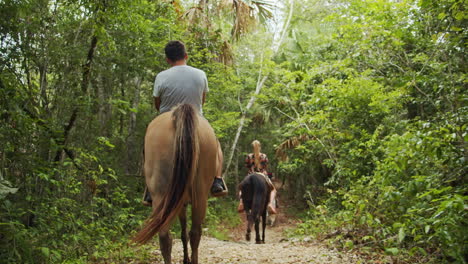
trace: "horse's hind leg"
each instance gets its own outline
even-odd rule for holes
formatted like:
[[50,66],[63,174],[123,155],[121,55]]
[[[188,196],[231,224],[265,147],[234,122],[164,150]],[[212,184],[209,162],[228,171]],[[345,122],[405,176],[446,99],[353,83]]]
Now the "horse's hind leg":
[[160,248],[162,255],[164,259],[164,263],[167,264],[171,264],[171,260],[172,242],[172,238],[168,228],[167,230],[161,230],[159,233],[159,240]]
[[265,209],[262,215],[262,244],[266,243],[265,242],[265,233],[267,222],[267,213],[266,209]]
[[262,242],[260,238],[259,224],[260,220],[260,216],[258,216],[256,220],[255,218],[255,230],[256,240],[256,244],[261,244]]
[[184,206],[184,207],[179,215],[179,219],[181,227],[181,238],[183,246],[183,250],[184,254],[183,264],[188,264],[190,263],[190,259],[188,253],[188,242],[187,225],[186,210],[186,206]]
[[189,231],[191,250],[192,250],[191,259],[192,260],[191,264],[198,264],[198,248],[199,246],[202,233],[202,222],[203,222],[206,211],[207,204],[205,203],[199,202],[197,203],[194,208],[194,204],[192,204],[192,223],[190,233]]
[[251,237],[251,230],[253,223],[254,220],[253,219],[251,211],[246,209],[247,226],[246,236],[246,240],[249,241],[250,241]]

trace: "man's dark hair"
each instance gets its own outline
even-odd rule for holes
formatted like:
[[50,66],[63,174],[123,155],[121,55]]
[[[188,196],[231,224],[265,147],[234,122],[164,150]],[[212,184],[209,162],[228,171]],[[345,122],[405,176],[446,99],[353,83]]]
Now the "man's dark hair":
[[170,41],[165,47],[165,51],[166,57],[170,60],[174,62],[184,59],[184,58],[186,54],[185,45],[180,41]]

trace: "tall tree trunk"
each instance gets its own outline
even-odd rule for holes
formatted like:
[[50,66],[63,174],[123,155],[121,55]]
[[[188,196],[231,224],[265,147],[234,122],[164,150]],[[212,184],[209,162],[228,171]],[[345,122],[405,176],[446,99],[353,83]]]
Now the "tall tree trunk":
[[82,70],[83,68],[81,87],[83,95],[86,95],[88,91],[88,88],[91,75],[91,68],[94,57],[94,53],[97,46],[98,40],[97,36],[93,35],[90,45],[90,47],[88,51],[86,63],[83,65]]
[[[85,95],[88,93],[89,80],[91,79],[91,68],[94,57],[94,53],[97,46],[98,39],[96,35],[93,35],[87,57],[86,63],[82,67],[83,71],[81,85],[82,94]],[[63,138],[58,142],[59,148],[56,153],[54,161],[57,162],[61,160],[62,154],[66,146],[68,139],[70,131],[73,127],[77,118],[79,110],[77,105],[72,111],[72,113],[67,124],[65,124],[63,134]]]
[[[224,174],[223,172],[223,177],[227,177],[226,172],[229,171],[229,167],[230,167],[237,143],[243,128],[248,110],[252,107],[265,82],[268,78],[268,74],[262,77],[262,69],[260,69],[259,76],[255,91],[251,97],[245,109],[242,113],[241,119],[231,148],[230,153],[226,167]],[[283,41],[290,23],[292,17],[294,0],[290,0],[290,8],[289,12],[288,17],[284,26],[278,42],[272,43],[273,51],[272,57],[274,57],[276,54]]]
[[[239,159],[239,152],[237,148],[236,162],[235,171],[235,186],[238,186],[240,182],[239,171],[238,167]],[[241,197],[237,197],[237,194],[236,193],[236,197],[239,198]]]
[[41,103],[48,113],[48,105],[49,103],[47,93],[48,84],[47,77],[47,65],[45,62],[43,65],[39,65],[40,79],[40,87],[41,99]]
[[[138,150],[141,146],[143,142],[135,142],[135,135],[136,121],[137,117],[135,112],[130,112],[127,141],[126,143],[127,147],[126,158],[126,171],[127,175],[130,174],[138,174],[135,172],[131,173],[132,164],[138,164],[138,159],[141,155],[138,155]],[[140,91],[142,80],[144,78],[138,77],[134,80],[135,84],[134,94],[132,102],[132,108],[137,109],[140,101]],[[137,157],[137,160],[134,158]]]
[[[93,82],[93,85],[96,93],[95,98],[96,98],[94,103],[95,105],[93,112],[98,115],[97,116],[98,122],[100,127],[99,131],[103,132],[105,128],[105,98],[104,85],[106,82],[102,76],[101,74],[95,78],[99,80],[100,81]],[[102,136],[105,133],[101,133]]]
[[260,92],[261,88],[262,88],[265,81],[267,80],[268,76],[264,76],[262,79],[260,75],[259,77],[259,81],[257,84],[256,89],[254,93],[251,97],[245,109],[242,114],[241,118],[233,143],[226,167],[225,173],[222,175],[226,176],[226,172],[229,168],[234,154],[237,143],[245,123],[246,115],[248,111],[253,105],[257,96]]
[[[125,117],[124,113],[121,112],[119,115],[119,134],[123,135],[124,125],[124,117]],[[125,87],[125,83],[123,79],[120,84],[122,100],[123,100],[126,98]]]

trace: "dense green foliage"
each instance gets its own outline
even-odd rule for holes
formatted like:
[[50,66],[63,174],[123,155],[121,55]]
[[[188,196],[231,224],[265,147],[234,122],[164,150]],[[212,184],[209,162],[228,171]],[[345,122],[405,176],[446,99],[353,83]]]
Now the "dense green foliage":
[[[233,198],[236,184],[244,175],[243,156],[251,150],[250,141],[259,139],[271,162],[271,170],[293,191],[287,194],[306,207],[304,220],[295,233],[301,235],[315,235],[349,249],[380,251],[408,264],[415,261],[467,263],[466,149],[468,140],[466,73],[466,0],[300,0],[284,2],[284,15],[292,5],[292,16],[284,40],[278,48],[276,29],[286,22],[286,15],[271,21],[273,6],[266,1],[247,1],[232,7],[225,1],[200,1],[195,8],[182,1],[121,0],[77,1],[21,1],[5,0],[0,3],[0,228],[0,263],[85,263],[109,258],[124,262],[135,254],[127,245],[128,239],[149,213],[140,203],[144,185],[140,169],[142,144],[146,126],[156,114],[152,105],[152,83],[156,74],[167,67],[162,49],[168,40],[181,39],[187,44],[191,65],[207,71],[210,89],[203,112],[213,126],[226,154],[230,152],[242,113],[246,113],[246,122],[234,151],[233,165],[225,173]],[[208,234],[225,239],[227,234],[215,226],[230,228],[236,215],[233,201],[211,200],[206,223]],[[260,90],[252,109],[246,109],[247,103],[258,86]],[[137,258],[146,258],[143,248]]]
[[[2,192],[1,212],[2,235],[0,253],[3,263],[38,263],[61,262],[72,259],[86,258],[141,223],[144,215],[134,192],[142,189],[140,178],[136,178],[145,124],[150,116],[143,113],[151,111],[148,104],[139,104],[141,94],[149,97],[149,91],[142,92],[148,85],[145,79],[152,77],[150,71],[163,67],[156,58],[162,59],[160,51],[165,41],[153,42],[166,34],[169,21],[175,17],[170,6],[163,4],[139,3],[128,1],[63,1],[3,1],[0,8],[2,16],[1,73],[1,146],[1,185],[19,188],[17,192],[7,196]],[[164,13],[167,17],[153,16],[157,13]],[[168,31],[178,32],[176,26]],[[136,123],[136,117],[143,121]]]
[[[0,263],[43,263],[71,261],[98,257],[109,248],[114,248],[112,241],[127,241],[149,212],[139,204],[144,187],[140,167],[143,139],[146,126],[156,114],[152,105],[152,82],[157,72],[167,68],[164,58],[163,48],[169,39],[182,39],[187,42],[192,64],[207,71],[211,84],[220,89],[219,98],[225,98],[236,88],[229,76],[233,75],[228,69],[212,60],[208,48],[201,45],[205,39],[197,39],[190,33],[184,33],[186,25],[177,21],[178,15],[170,3],[153,1],[2,1],[0,8],[2,19],[0,23],[1,40],[0,111],[0,226]],[[227,107],[219,108],[226,102],[211,96],[206,116],[215,122],[218,135],[223,136],[229,128],[227,120],[235,118]],[[219,41],[213,38],[210,45],[217,47]]]
[[334,2],[314,1],[298,8],[297,18],[290,31],[291,40],[277,60],[279,74],[275,84],[268,89],[275,95],[264,99],[266,103],[284,114],[284,133],[297,140],[303,139],[300,145],[292,142],[280,146],[280,155],[290,158],[280,164],[279,169],[287,174],[294,186],[300,186],[301,194],[310,197],[310,217],[297,232],[304,234],[312,231],[324,237],[338,234],[338,239],[345,247],[364,246],[380,247],[390,254],[408,256],[417,259],[425,258],[465,263],[467,250],[466,177],[467,115],[466,98],[466,17],[464,1],[423,1],[338,1]]

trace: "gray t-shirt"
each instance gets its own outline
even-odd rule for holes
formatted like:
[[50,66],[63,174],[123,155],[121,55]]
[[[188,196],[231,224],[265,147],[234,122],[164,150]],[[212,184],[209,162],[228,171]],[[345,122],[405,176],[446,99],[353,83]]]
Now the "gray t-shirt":
[[182,103],[187,103],[192,104],[199,113],[202,114],[202,98],[203,92],[208,92],[208,84],[206,75],[204,71],[195,68],[187,65],[181,65],[177,66],[174,66],[166,70],[159,73],[156,77],[154,85],[153,96],[161,98],[160,113],[170,111],[172,107]]

